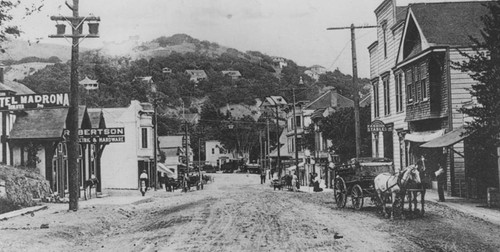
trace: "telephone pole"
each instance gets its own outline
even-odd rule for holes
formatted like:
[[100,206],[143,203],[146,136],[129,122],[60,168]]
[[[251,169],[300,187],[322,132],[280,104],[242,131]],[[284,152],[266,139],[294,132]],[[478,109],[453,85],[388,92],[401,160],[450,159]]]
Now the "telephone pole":
[[374,28],[379,27],[375,25],[355,26],[352,24],[348,27],[335,27],[327,28],[327,30],[334,30],[351,29],[351,38],[352,60],[352,67],[353,75],[352,79],[354,90],[354,94],[353,98],[354,102],[355,124],[355,133],[356,153],[356,157],[360,157],[361,153],[361,148],[360,150],[361,143],[360,126],[359,103],[359,92],[357,84],[357,78],[358,80],[357,71],[356,45],[355,42],[355,29]]
[[[73,6],[66,2],[67,7],[71,9],[74,15],[69,17],[57,16],[52,16],[50,20],[68,22],[72,29],[72,33],[68,35],[65,34],[65,24],[57,24],[57,35],[49,35],[50,38],[72,38],[71,63],[70,88],[70,105],[68,113],[68,121],[69,138],[67,142],[68,156],[68,171],[69,179],[68,183],[69,195],[69,210],[78,211],[79,183],[80,176],[79,172],[78,157],[79,153],[78,148],[78,135],[77,131],[79,127],[78,122],[79,91],[78,74],[79,48],[80,39],[88,38],[98,38],[98,22],[101,18],[92,16],[88,17],[79,17],[79,0],[73,0]],[[88,21],[93,22],[89,24],[89,34],[83,34],[83,24]]]

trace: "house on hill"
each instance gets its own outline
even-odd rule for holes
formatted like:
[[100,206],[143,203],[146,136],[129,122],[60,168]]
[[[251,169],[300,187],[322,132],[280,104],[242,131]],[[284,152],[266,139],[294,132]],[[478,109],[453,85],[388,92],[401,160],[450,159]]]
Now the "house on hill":
[[273,64],[277,67],[281,68],[280,69],[285,67],[287,66],[287,62],[285,58],[281,57],[272,57]]
[[313,65],[308,69],[303,72],[307,75],[316,81],[318,81],[321,74],[325,74],[327,72],[326,68],[323,67],[319,65]]
[[222,75],[230,78],[233,80],[237,80],[241,78],[242,76],[240,72],[239,71],[231,70],[225,70],[227,71],[222,71]]
[[431,179],[436,180],[431,174],[438,169],[438,165],[445,168],[447,180],[446,190],[450,195],[465,197],[485,197],[487,186],[498,186],[498,177],[495,184],[488,185],[485,178],[474,175],[471,164],[466,161],[472,153],[467,153],[467,141],[465,135],[455,134],[464,126],[464,115],[458,110],[470,103],[471,97],[468,90],[475,82],[468,74],[452,67],[453,62],[460,62],[467,59],[459,52],[473,53],[474,43],[470,40],[470,36],[482,40],[481,32],[484,25],[480,17],[488,14],[487,1],[465,2],[418,3],[402,7],[396,6],[395,1],[385,0],[375,11],[379,25],[377,41],[369,47],[372,84],[372,120],[381,121],[384,126],[373,132],[373,155],[389,156],[385,153],[392,153],[397,168],[416,163],[423,156],[426,160],[426,169],[430,171]]
[[206,80],[208,77],[204,70],[187,70],[184,72],[190,76],[190,81],[192,81],[195,83],[197,83],[202,80]]

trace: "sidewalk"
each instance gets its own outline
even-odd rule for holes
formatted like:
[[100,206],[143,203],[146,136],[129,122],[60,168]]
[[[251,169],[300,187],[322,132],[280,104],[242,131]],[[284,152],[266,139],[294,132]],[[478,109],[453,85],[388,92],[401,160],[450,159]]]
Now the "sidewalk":
[[428,202],[434,203],[445,206],[450,208],[486,221],[500,226],[500,209],[496,208],[488,208],[485,200],[478,200],[447,196],[445,196],[445,202],[439,202],[437,190],[431,189],[426,190],[425,200]]
[[[141,196],[139,192],[133,191],[128,195],[106,196],[101,197],[93,198],[86,200],[79,199],[78,204],[80,209],[89,207],[97,205],[126,205],[131,204],[138,201],[150,199],[154,192],[148,192],[145,196]],[[39,206],[29,207],[6,213],[0,215],[0,221],[9,219],[15,217],[28,214],[32,214],[38,211],[44,210],[50,212],[56,212],[65,211],[69,209],[69,203],[46,203],[42,202]]]
[[[427,189],[426,192],[425,199],[428,203],[441,205],[466,214],[483,220],[500,226],[500,209],[496,208],[488,208],[486,202],[483,200],[478,200],[462,198],[457,197],[445,196],[445,202],[439,202],[437,190],[431,189]],[[299,191],[309,193],[316,193],[313,191],[313,187],[305,186],[301,186]],[[320,186],[324,190],[321,192],[333,192],[333,189],[328,188],[324,188],[324,184],[321,180]]]

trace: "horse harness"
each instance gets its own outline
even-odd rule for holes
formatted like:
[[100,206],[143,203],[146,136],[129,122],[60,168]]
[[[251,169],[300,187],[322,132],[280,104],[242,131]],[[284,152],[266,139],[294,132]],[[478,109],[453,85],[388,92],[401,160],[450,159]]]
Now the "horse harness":
[[[397,185],[398,186],[402,189],[401,191],[403,191],[403,185],[402,185],[401,181],[403,177],[404,173],[408,168],[405,169],[399,173],[397,179],[397,183],[393,184],[394,185],[389,186],[389,182],[388,184],[389,178],[386,182],[386,187],[388,188],[381,193],[385,193],[386,192]],[[391,177],[393,176],[392,174]]]

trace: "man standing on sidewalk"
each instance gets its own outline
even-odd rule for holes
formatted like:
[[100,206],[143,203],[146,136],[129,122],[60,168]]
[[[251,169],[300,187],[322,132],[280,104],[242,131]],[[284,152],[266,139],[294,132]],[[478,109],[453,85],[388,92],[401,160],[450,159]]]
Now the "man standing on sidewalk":
[[442,164],[438,164],[438,168],[439,168],[435,173],[437,180],[438,190],[439,202],[443,202],[445,201],[444,192],[444,186],[446,182],[446,174],[444,170],[441,165]]

